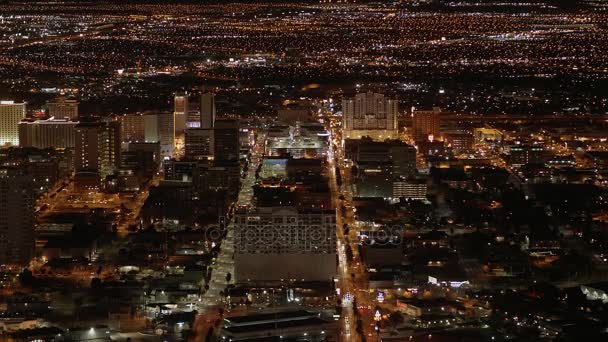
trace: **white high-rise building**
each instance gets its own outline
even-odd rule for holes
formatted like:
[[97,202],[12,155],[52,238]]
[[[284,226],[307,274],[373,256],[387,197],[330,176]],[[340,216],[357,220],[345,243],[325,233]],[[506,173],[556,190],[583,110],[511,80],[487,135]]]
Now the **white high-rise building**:
[[75,128],[78,123],[77,121],[70,121],[67,119],[59,119],[51,118],[46,120],[26,121],[19,122],[19,145],[22,147],[33,147],[42,149],[51,148],[74,148],[76,132]]
[[134,113],[121,116],[118,118],[121,122],[121,138],[123,143],[140,142],[145,142],[145,115],[141,113]]
[[175,138],[176,134],[175,123],[175,118],[174,113],[162,113],[146,114],[143,116],[144,122],[144,136],[145,142],[160,142],[161,148],[161,155],[168,158],[172,158],[175,148]]
[[63,118],[67,118],[71,120],[78,120],[79,115],[78,108],[79,102],[74,99],[68,99],[63,96],[60,96],[52,101],[47,102],[47,106],[48,116],[57,118],[61,119]]
[[15,146],[19,145],[19,122],[26,117],[26,103],[16,103],[13,101],[0,101],[0,146],[5,145],[11,145]]
[[360,93],[351,98],[344,98],[342,102],[343,122],[343,139],[359,139],[364,136],[368,136],[376,140],[381,140],[398,138],[398,128],[397,124],[398,102],[396,99],[388,98],[381,94],[370,92],[365,93]]
[[336,274],[336,230],[335,211],[331,210],[298,209],[294,207],[260,207],[249,210],[241,210],[236,212],[234,229],[235,243],[235,278],[237,282],[252,282],[269,283],[293,280],[302,281],[330,281]]
[[35,242],[34,233],[34,213],[35,193],[31,176],[25,174],[22,170],[7,168],[2,168],[0,171],[0,264],[5,264],[26,265],[34,255]]
[[144,124],[144,139],[146,143],[157,142],[161,141],[160,140],[158,122],[158,114],[148,114],[143,116]]

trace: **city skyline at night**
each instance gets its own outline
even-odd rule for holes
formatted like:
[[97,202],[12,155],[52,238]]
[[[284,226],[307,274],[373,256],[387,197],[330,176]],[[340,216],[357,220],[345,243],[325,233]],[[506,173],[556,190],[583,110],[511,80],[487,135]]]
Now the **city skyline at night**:
[[31,1],[0,2],[0,341],[209,341],[299,341],[322,342],[437,341],[605,341],[608,336],[608,3],[601,0],[478,1],[412,0],[311,0],[223,1],[99,0]]

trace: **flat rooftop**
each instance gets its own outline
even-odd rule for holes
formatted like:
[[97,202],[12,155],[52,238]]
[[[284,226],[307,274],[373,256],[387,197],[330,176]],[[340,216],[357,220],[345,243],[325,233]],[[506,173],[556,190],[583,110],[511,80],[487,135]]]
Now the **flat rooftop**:
[[316,317],[317,314],[303,310],[297,310],[295,311],[284,311],[269,313],[258,314],[228,317],[223,320],[231,324],[240,325],[251,324],[255,324],[259,322],[270,321],[284,320],[297,319],[304,319],[310,317]]
[[311,318],[291,320],[286,321],[272,322],[260,324],[254,324],[250,325],[238,326],[225,327],[223,331],[230,334],[236,334],[260,331],[275,330],[279,330],[297,327],[305,327],[309,326],[312,327],[319,328],[323,325],[333,323],[316,317],[311,317]]

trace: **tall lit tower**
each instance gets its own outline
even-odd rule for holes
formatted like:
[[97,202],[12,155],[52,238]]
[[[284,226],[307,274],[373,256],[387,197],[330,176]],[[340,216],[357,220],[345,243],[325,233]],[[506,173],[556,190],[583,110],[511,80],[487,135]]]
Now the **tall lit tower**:
[[74,161],[74,168],[77,176],[84,174],[95,175],[103,178],[113,173],[119,165],[120,161],[120,150],[121,146],[120,129],[120,121],[110,121],[108,122],[94,122],[90,123],[86,122],[79,123],[76,127],[75,156]]
[[34,200],[35,202],[32,176],[24,173],[22,170],[10,168],[0,168],[0,264],[7,264],[26,265],[34,254]]
[[201,128],[206,129],[210,129],[214,127],[216,112],[214,97],[214,93],[208,92],[201,94],[201,105],[200,112]]
[[186,126],[186,120],[188,112],[189,105],[188,104],[188,93],[177,93],[174,98],[174,108],[175,126],[175,130],[177,133],[181,133],[185,130]]
[[414,110],[412,118],[412,136],[415,141],[425,141],[431,139],[438,139],[440,136],[440,119],[441,109],[438,107],[433,107],[433,110]]
[[344,138],[357,139],[367,135],[375,140],[384,140],[390,138],[396,138],[398,135],[397,118],[398,108],[398,100],[386,97],[382,94],[370,92],[365,93],[360,93],[351,98],[344,98],[342,102]]
[[19,144],[19,122],[26,117],[26,103],[16,103],[13,101],[0,101],[0,146],[7,144],[15,146]]
[[221,166],[238,164],[239,160],[239,152],[240,148],[239,141],[239,124],[238,120],[228,119],[218,120],[215,124],[213,135],[214,140],[213,143],[215,164]]

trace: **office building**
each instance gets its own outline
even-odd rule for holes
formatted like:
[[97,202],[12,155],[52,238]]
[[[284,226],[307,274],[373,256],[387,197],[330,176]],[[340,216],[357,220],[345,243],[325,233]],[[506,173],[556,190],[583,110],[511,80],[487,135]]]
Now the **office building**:
[[210,129],[196,128],[188,128],[185,132],[185,155],[186,159],[199,159],[203,158],[212,157],[214,152],[214,130]]
[[396,199],[400,198],[414,200],[422,200],[426,199],[427,193],[427,184],[423,181],[408,180],[406,181],[397,181],[393,182],[393,195],[392,197]]
[[144,115],[144,137],[145,142],[160,142],[161,146],[161,156],[168,158],[172,158],[175,147],[175,126],[174,115],[171,113],[150,113]]
[[358,139],[367,136],[375,140],[382,140],[394,138],[398,138],[397,113],[398,115],[398,102],[396,99],[388,98],[381,94],[370,92],[357,94],[352,98],[344,98],[342,102],[343,122],[343,139]]
[[[331,210],[300,209],[293,207],[259,207],[251,209],[242,209],[236,212],[234,229],[235,239],[235,280],[240,283],[272,283],[292,280],[303,281],[331,281],[336,272],[336,254],[335,211]],[[269,265],[281,265],[281,267],[269,267]]]
[[186,119],[188,115],[188,93],[177,93],[173,99],[173,114],[175,118],[175,131],[178,133],[183,133],[186,128]]
[[542,164],[546,161],[548,156],[544,147],[542,146],[520,145],[511,146],[510,151],[510,156],[509,161],[511,166],[518,167],[528,164]]
[[189,110],[187,114],[186,121],[186,128],[201,128],[200,110]]
[[220,120],[216,121],[213,129],[214,141],[213,150],[214,148],[214,159],[217,166],[237,164],[239,161],[239,153],[240,149],[239,138],[239,127],[238,120]]
[[114,173],[120,165],[120,153],[121,149],[120,128],[120,121],[110,121],[106,122],[80,123],[76,127],[76,136],[74,166],[76,177],[76,181],[84,188],[95,187],[95,183],[98,183],[100,177],[103,178]]
[[188,113],[189,108],[188,101],[188,93],[177,93],[174,97],[174,112],[175,128],[176,132],[181,133],[185,131],[186,125],[186,120]]
[[198,161],[188,161],[171,159],[163,161],[163,167],[165,180],[191,181],[195,172],[195,170],[198,166]]
[[148,142],[137,142],[135,143],[129,143],[126,148],[126,151],[133,152],[143,151],[152,153],[153,159],[158,166],[157,168],[160,168],[160,164],[162,163],[162,159],[160,149],[160,143],[158,142],[146,143]]
[[9,264],[26,265],[33,256],[35,243],[34,232],[34,212],[35,194],[33,187],[32,177],[25,174],[22,170],[7,168],[2,168],[0,171],[0,264]]
[[389,153],[391,161],[392,171],[393,176],[397,178],[405,178],[412,175],[416,173],[416,150],[414,146],[406,144],[393,141],[394,142],[389,143]]
[[159,141],[154,143],[129,143],[125,151],[121,151],[121,170],[129,170],[139,176],[150,177],[160,170],[161,160],[160,145]]
[[158,125],[158,134],[159,140],[161,144],[161,153],[165,156],[172,157],[175,149],[175,137],[176,133],[175,124],[175,117],[169,113],[165,113],[157,115]]
[[414,109],[412,116],[412,138],[416,141],[438,140],[440,137],[440,119],[441,109],[438,107],[434,107],[430,110],[420,110]]
[[48,117],[52,117],[61,119],[66,118],[70,120],[78,120],[79,116],[78,108],[79,102],[75,99],[69,99],[63,96],[60,96],[55,99],[47,102],[47,113]]
[[159,185],[150,189],[149,195],[144,204],[141,211],[142,222],[146,227],[153,224],[162,223],[164,227],[171,226],[175,226],[192,225],[194,220],[193,212],[195,212],[193,185],[191,181],[171,180],[162,180]]
[[463,131],[452,132],[444,133],[444,139],[450,148],[455,152],[459,152],[470,151],[473,147],[475,139],[473,134],[469,132]]
[[201,123],[200,127],[206,129],[210,129],[214,127],[216,112],[214,93],[209,92],[201,94],[200,109],[200,123]]
[[393,186],[395,182],[400,182],[416,174],[416,149],[412,146],[397,140],[392,140],[381,142],[373,141],[369,139],[354,140],[350,139],[345,142],[346,157],[352,160],[356,170],[353,181],[353,189],[357,196],[362,197],[373,197],[392,198],[394,194]]
[[13,101],[0,101],[0,146],[5,145],[11,145],[15,146],[19,145],[19,122],[26,117],[26,103],[16,103]]
[[53,118],[44,120],[28,121],[23,121],[19,123],[19,145],[22,147],[32,147],[41,149],[52,148],[58,149],[75,148],[76,131],[77,121],[71,121],[66,118],[61,119]]
[[144,122],[144,134],[145,142],[160,142],[160,131],[158,123],[158,116],[162,114],[148,114],[143,116]]
[[135,142],[143,142],[146,140],[145,129],[145,115],[140,113],[131,114],[125,115],[119,117],[121,124],[121,136],[122,142],[126,143]]
[[416,171],[416,151],[415,147],[397,140],[378,142],[367,139],[361,140],[347,140],[345,144],[346,157],[352,160],[354,164],[362,171],[369,167],[375,169],[377,165],[384,164],[389,166],[386,172],[383,176],[390,175],[399,178],[405,178],[413,175]]

